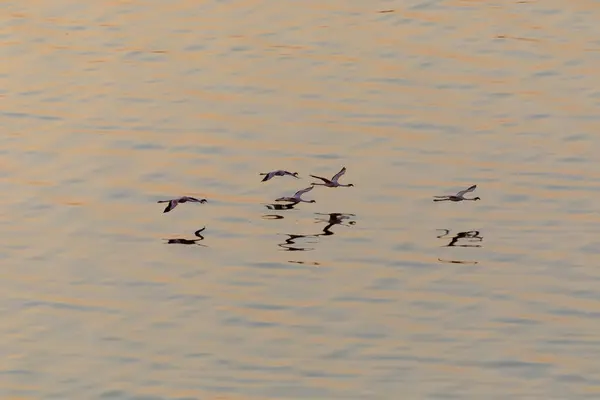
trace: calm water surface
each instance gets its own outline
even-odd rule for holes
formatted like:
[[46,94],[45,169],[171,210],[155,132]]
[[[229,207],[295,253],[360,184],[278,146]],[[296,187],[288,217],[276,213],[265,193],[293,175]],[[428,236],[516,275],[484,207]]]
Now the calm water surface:
[[[2,2],[0,85],[2,133],[0,137],[1,311],[0,398],[10,400],[57,399],[149,400],[218,399],[579,399],[600,397],[600,202],[600,24],[600,2],[591,0],[555,1],[361,1],[357,0],[117,1],[89,2],[55,0]],[[344,166],[349,170],[341,180],[355,187],[333,189],[318,187],[304,196],[317,202],[281,210],[268,207],[275,200],[310,185],[308,174],[331,176]],[[454,192],[475,183],[478,202],[433,203],[430,196]],[[208,198],[208,204],[185,204],[164,215],[158,200],[186,194]],[[259,173],[281,168],[299,172],[301,181],[287,176],[261,184]],[[169,238],[196,239],[193,232],[205,226],[204,239],[189,245],[168,243]],[[338,224],[328,224],[330,212],[349,214]]]

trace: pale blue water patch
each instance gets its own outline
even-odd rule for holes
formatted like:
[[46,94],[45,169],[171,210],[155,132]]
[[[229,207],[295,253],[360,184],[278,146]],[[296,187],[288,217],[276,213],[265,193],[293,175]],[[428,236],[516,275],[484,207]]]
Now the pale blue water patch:
[[252,280],[238,279],[230,279],[225,282],[229,285],[237,286],[246,288],[251,287],[263,287],[266,285],[263,283]]
[[[126,234],[122,233],[120,234],[112,232],[106,232],[92,231],[90,227],[84,227],[82,228],[73,230],[73,233],[80,238],[87,238],[91,240],[100,240],[102,239],[108,242],[112,241],[116,241],[122,244],[139,244],[153,242],[155,239],[146,234],[140,234],[132,233]],[[193,239],[193,235],[188,235]]]
[[[177,153],[183,153],[206,154],[212,156],[224,155],[232,153],[232,149],[228,149],[222,146],[218,145],[195,145],[191,145],[179,146],[173,146],[169,147],[169,151]],[[199,158],[194,160],[194,163],[208,163],[208,158]],[[213,135],[219,135],[221,132],[214,132]]]
[[[394,140],[391,138],[383,136],[375,136],[375,135],[371,137],[367,136],[363,137],[362,140],[354,144],[349,144],[349,150],[354,151],[361,150],[378,149],[392,144]],[[394,146],[393,148],[396,150],[402,149]]]
[[220,318],[222,323],[227,326],[241,326],[249,328],[257,328],[261,329],[274,328],[280,327],[279,324],[253,320],[247,317],[237,316],[228,316],[225,314]]
[[263,396],[268,396],[283,399],[295,399],[299,397],[304,398],[332,398],[333,394],[329,389],[316,387],[312,385],[299,385],[291,380],[287,385],[283,382],[279,383],[274,387],[269,388],[265,387],[264,389],[253,391],[256,395]]
[[305,269],[304,267],[286,263],[284,262],[275,263],[273,262],[250,262],[249,266],[254,268],[270,270],[300,270]]
[[385,267],[393,268],[399,270],[405,270],[407,271],[416,269],[421,270],[436,269],[439,268],[429,262],[428,263],[420,261],[408,260],[403,260],[399,261],[390,261],[384,262]]
[[381,127],[397,127],[399,128],[403,126],[399,119],[397,115],[385,114],[373,114],[351,113],[346,113],[346,117],[350,120],[354,119],[354,125],[358,126]]
[[107,200],[117,201],[122,202],[126,199],[131,199],[137,197],[141,199],[138,190],[131,188],[127,188],[121,187],[119,188],[110,188],[104,191],[103,192],[103,196]]
[[344,158],[340,155],[341,154],[336,153],[319,153],[309,156],[312,158],[328,160],[335,160]]
[[524,268],[526,268],[528,264],[524,262],[527,257],[517,252],[514,252],[503,250],[505,252],[501,253],[490,252],[486,256],[489,260],[494,262],[494,264],[500,264],[519,265]]
[[[374,240],[370,238],[354,237],[345,237],[344,240],[346,243],[357,244],[369,244],[373,242]],[[342,232],[337,232],[338,235],[345,234]],[[334,228],[329,228],[332,229]]]
[[[169,177],[169,176],[167,171],[152,171],[154,172],[142,173],[140,176],[140,180],[147,183],[157,183],[164,182],[168,181]],[[195,163],[198,160],[194,160]],[[158,197],[157,200],[159,200]]]
[[531,196],[519,194],[505,194],[498,200],[514,203],[526,203],[532,200]]
[[[247,218],[243,217],[239,217],[229,216],[227,217],[221,217],[220,216],[219,221],[224,222],[235,224],[235,223],[244,224],[251,222],[251,220]],[[230,238],[241,237],[245,237],[246,235],[245,233],[239,232],[234,234],[230,233],[226,234],[226,236]]]
[[538,71],[532,74],[531,78],[535,79],[544,78],[554,78],[561,75],[555,70],[544,70],[542,71]]
[[[194,398],[170,398],[158,396],[144,395],[136,395],[134,391],[134,393],[128,391],[116,390],[109,390],[101,392],[96,399],[103,400],[190,400]],[[66,396],[68,393],[65,393]]]
[[[399,243],[393,246],[392,250],[399,252],[405,252],[410,253],[416,250],[416,244],[411,242],[406,242],[402,243]],[[413,264],[412,264],[412,266],[417,266]]]
[[457,126],[450,125],[444,124],[440,124],[421,122],[414,122],[405,122],[400,124],[401,127],[410,130],[421,131],[429,133],[434,133],[438,134],[442,133],[449,134],[463,134],[462,130]]
[[114,309],[110,309],[103,307],[84,306],[80,305],[73,304],[61,302],[41,301],[35,301],[24,301],[21,307],[25,309],[31,308],[36,309],[53,308],[61,310],[64,310],[80,312],[98,312],[112,314],[120,314],[120,310]]
[[[409,306],[425,311],[434,312],[442,310],[446,307],[443,302],[435,301],[430,301],[422,300],[420,301],[413,301],[409,302]],[[423,316],[419,316],[418,319],[422,321],[432,320],[432,318]]]
[[[126,103],[149,104],[156,103],[156,99],[146,98],[135,97],[129,96],[124,96],[126,97],[121,97],[117,99],[120,102]],[[133,122],[131,121],[127,121],[126,119],[126,122]],[[149,84],[153,82],[147,82]],[[135,122],[138,119],[134,119]]]
[[434,87],[439,90],[443,90],[458,91],[456,90],[465,91],[474,90],[479,88],[477,85],[460,83],[456,82],[457,83],[444,83],[436,85]]
[[275,311],[288,310],[292,310],[294,307],[271,304],[249,303],[245,303],[244,306],[246,308],[260,310]]
[[[195,45],[190,45],[183,48],[183,51],[192,53],[197,52],[202,52],[207,50],[208,46],[205,44],[193,44]],[[202,72],[202,69],[198,68],[192,68],[186,72],[186,74],[190,74],[192,75],[198,72]],[[184,32],[187,33],[191,33],[189,32]]]
[[499,360],[476,363],[474,365],[479,367],[491,369],[502,374],[506,374],[510,376],[524,376],[530,379],[537,379],[546,376],[553,365],[548,363],[522,361],[518,359],[509,359],[505,358]]
[[600,241],[598,241],[592,240],[591,242],[580,246],[578,250],[584,253],[589,254],[596,255],[600,254]]
[[527,326],[532,325],[537,325],[541,324],[541,321],[528,318],[496,318],[491,321],[503,323],[507,326],[503,328],[509,333],[510,330],[512,334],[526,333]]
[[519,50],[506,50],[506,49],[502,52],[505,57],[509,57],[511,58],[524,60],[537,61],[551,60],[552,58],[551,56],[544,54],[536,53],[535,51]]
[[31,90],[29,91],[18,93],[15,95],[27,97],[30,96],[38,96],[43,94],[44,93],[43,91],[35,90]]
[[45,121],[60,121],[64,119],[58,116],[46,115],[40,115],[27,113],[15,112],[0,112],[0,116],[1,115],[11,118],[22,119],[35,119]]
[[364,297],[359,296],[345,295],[347,296],[342,296],[330,299],[332,302],[347,303],[352,303],[356,302],[361,303],[390,303],[395,302],[395,299],[389,298]]
[[169,59],[169,54],[162,53],[158,53],[158,51],[164,51],[159,47],[152,50],[140,51],[133,51],[124,53],[120,57],[121,60],[126,62],[129,61],[136,61],[156,63],[161,62],[165,62]]

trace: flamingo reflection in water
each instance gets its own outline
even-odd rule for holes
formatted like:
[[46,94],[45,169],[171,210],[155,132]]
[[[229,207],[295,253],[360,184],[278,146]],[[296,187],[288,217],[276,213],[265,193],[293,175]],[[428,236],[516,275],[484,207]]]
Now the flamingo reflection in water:
[[325,215],[329,217],[328,219],[317,218],[316,223],[321,222],[327,223],[327,225],[323,228],[322,233],[307,235],[287,234],[288,238],[285,242],[277,245],[288,251],[307,251],[314,250],[314,248],[295,246],[291,246],[296,244],[296,240],[309,237],[316,238],[320,236],[327,236],[335,234],[331,229],[334,225],[339,225],[350,226],[355,224],[355,221],[348,221],[348,223],[344,223],[343,221],[348,219],[355,214],[331,213],[326,214],[318,213],[314,213],[318,215]]
[[294,209],[294,208],[297,203],[285,204],[279,204],[275,203],[273,204],[269,204],[265,205],[266,208],[270,210],[287,210]]
[[[451,241],[447,245],[442,247],[482,247],[481,245],[469,244],[456,244],[460,239],[465,239],[469,242],[482,242],[484,237],[481,237],[479,231],[473,230],[475,231],[470,231],[460,232],[451,238]],[[449,235],[450,231],[449,229],[437,229],[441,231],[447,231],[442,235],[436,237],[441,238],[445,237]]]
[[[472,230],[474,231],[469,231],[461,232],[451,237],[450,242],[446,245],[441,247],[483,247],[479,244],[456,244],[460,240],[465,240],[469,242],[482,242],[484,237],[480,236],[480,231]],[[460,264],[478,264],[478,261],[451,260],[445,260],[438,257],[438,261],[447,263]],[[443,234],[436,237],[438,238],[443,238],[447,237],[450,233],[450,229],[437,229],[446,232]]]
[[167,240],[166,244],[177,244],[192,245],[196,245],[206,247],[208,246],[206,246],[196,242],[203,240],[204,240],[204,236],[200,234],[207,228],[205,227],[194,232],[195,236],[199,238],[197,239],[173,238],[174,239],[165,239],[163,240]]
[[478,262],[476,261],[470,261],[452,260],[446,260],[439,258],[438,257],[438,261],[446,263],[461,264],[478,264]]
[[[289,210],[294,209],[294,206],[297,205],[293,203],[291,204],[266,204],[265,207],[270,210],[278,210],[276,211]],[[262,216],[263,219],[276,220],[285,218],[283,217],[285,216],[279,214],[266,214]]]
[[320,213],[314,213],[320,215],[326,215],[330,218],[326,219],[317,218],[317,222],[326,222],[327,224],[322,231],[323,233],[314,236],[327,236],[335,234],[331,229],[334,225],[351,226],[356,224],[356,221],[350,221],[346,224],[342,222],[351,218],[355,214],[345,213],[330,213],[326,214]]
[[303,235],[289,234],[285,235],[289,237],[282,243],[278,244],[278,246],[283,248],[284,251],[309,251],[314,250],[314,248],[291,246],[296,244],[296,240],[298,239],[311,237],[315,237],[317,235]]

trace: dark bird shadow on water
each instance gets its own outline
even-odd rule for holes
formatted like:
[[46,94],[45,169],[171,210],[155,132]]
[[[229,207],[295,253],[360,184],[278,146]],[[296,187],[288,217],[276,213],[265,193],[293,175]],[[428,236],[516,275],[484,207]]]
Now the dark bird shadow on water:
[[[355,216],[354,214],[344,213],[329,213],[325,214],[321,213],[314,213],[317,215],[326,215],[330,218],[326,219],[320,218],[316,218],[315,223],[324,222],[327,224],[322,231],[323,233],[316,234],[313,236],[328,236],[336,234],[330,229],[334,226],[337,225],[347,226],[348,227],[356,224],[356,221],[350,220],[351,217]],[[349,220],[347,223],[344,223],[344,220]]]
[[175,244],[192,245],[196,245],[204,247],[209,247],[199,243],[196,243],[204,239],[204,236],[200,234],[207,228],[205,227],[194,232],[195,236],[199,238],[197,239],[173,238],[174,239],[162,239],[168,241],[164,244]]
[[296,247],[296,240],[303,238],[314,237],[316,235],[305,235],[285,234],[289,237],[282,243],[277,245],[285,251],[311,251],[315,248],[305,247],[301,244]]
[[[468,231],[460,232],[453,236],[450,236],[450,229],[437,229],[440,231],[446,231],[441,235],[437,236],[437,238],[446,240],[450,238],[450,242],[444,246],[440,247],[463,247],[480,248],[483,246],[480,244],[473,244],[483,242],[483,238],[480,234],[480,231],[472,230],[474,231]],[[478,264],[478,261],[452,260],[445,260],[438,258],[438,261],[447,263],[462,264]],[[467,244],[459,244],[458,245],[459,241]]]

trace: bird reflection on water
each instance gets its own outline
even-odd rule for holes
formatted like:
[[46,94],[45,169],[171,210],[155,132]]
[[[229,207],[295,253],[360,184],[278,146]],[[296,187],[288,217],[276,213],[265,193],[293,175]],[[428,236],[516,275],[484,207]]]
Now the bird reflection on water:
[[[467,239],[468,242],[482,242],[484,237],[481,237],[479,231],[466,231],[464,232],[460,232],[451,238],[451,241],[447,245],[441,247],[482,247],[481,245],[475,244],[456,244],[459,240],[463,239]],[[439,238],[443,238],[448,236],[451,230],[445,229],[437,229],[442,231],[446,231],[446,233],[436,237]]]
[[[270,210],[287,210],[294,209],[295,204],[291,203],[293,204],[269,204],[265,205],[266,208]],[[266,214],[261,217],[264,219],[268,219],[272,220],[283,219],[284,217],[283,215],[275,214]]]
[[[330,229],[335,225],[352,226],[357,222],[353,221],[348,221],[348,223],[344,223],[343,221],[348,219],[355,214],[331,213],[325,214],[319,213],[315,213],[318,215],[327,215],[329,219],[316,218],[316,223],[323,222],[328,224],[323,228],[322,233],[311,234],[307,235],[287,234],[288,238],[282,243],[277,245],[287,251],[310,251],[315,249],[311,247],[306,247],[296,243],[297,239],[307,238],[311,237],[316,238],[320,236],[327,236],[334,235],[334,232]],[[296,261],[289,261],[295,263],[303,263]],[[313,263],[313,265],[320,265],[317,263]],[[310,242],[311,244],[317,242]]]
[[351,218],[355,214],[335,213],[330,213],[326,214],[320,213],[314,213],[320,215],[328,215],[329,217],[328,219],[316,218],[318,220],[315,222],[326,222],[327,224],[322,231],[323,233],[314,236],[327,236],[335,234],[331,229],[334,225],[351,226],[356,224],[356,221],[349,221],[346,225],[343,221]]
[[[441,247],[483,247],[479,244],[457,244],[461,239],[461,243],[468,242],[466,243],[480,242],[484,241],[482,235],[481,237],[479,231],[474,230],[472,231],[468,231],[460,232],[455,235],[450,237],[450,242],[446,245]],[[438,258],[438,261],[447,263],[464,264],[477,264],[477,261],[451,260],[445,260]],[[445,231],[445,233],[441,235],[437,236],[437,238],[447,238],[450,233],[450,229],[437,229],[440,231]]]
[[438,258],[438,261],[446,263],[461,264],[478,264],[478,262],[476,261],[470,261],[452,260],[446,260]]
[[287,262],[294,264],[307,265],[320,266],[321,264],[317,262],[311,262],[299,261],[291,260]]
[[294,209],[294,206],[298,203],[284,204],[280,204],[272,203],[274,204],[269,204],[265,205],[265,207],[271,210],[285,210]]
[[283,219],[284,217],[280,215],[274,214],[267,214],[262,216],[263,219],[273,219],[271,220],[279,219]]
[[204,236],[201,235],[201,231],[202,232],[207,228],[205,227],[194,232],[195,236],[199,238],[197,239],[173,238],[174,239],[163,239],[168,241],[164,244],[177,244],[192,245],[196,245],[206,247],[208,246],[206,246],[196,242],[203,240],[204,240]]
[[[315,237],[315,235],[304,235],[286,234],[289,238],[282,243],[278,244],[278,246],[283,248],[283,251],[309,251],[314,250],[314,248],[291,246],[296,244],[296,240],[298,239],[311,237]],[[301,246],[303,245],[298,245]]]

